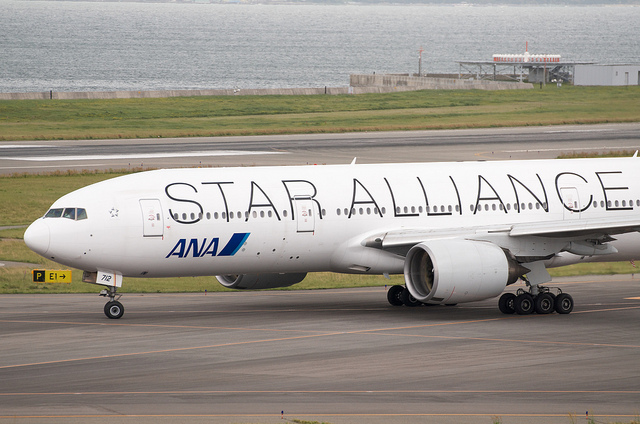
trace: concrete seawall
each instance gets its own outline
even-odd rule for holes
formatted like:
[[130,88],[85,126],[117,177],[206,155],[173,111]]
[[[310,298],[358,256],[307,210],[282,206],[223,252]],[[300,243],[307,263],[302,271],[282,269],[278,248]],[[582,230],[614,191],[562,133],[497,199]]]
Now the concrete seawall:
[[432,89],[475,89],[490,90],[523,89],[533,88],[532,84],[513,82],[483,81],[448,78],[415,77],[400,75],[365,75],[355,74],[350,76],[350,87],[291,88],[275,89],[227,89],[193,90],[132,91],[74,92],[55,92],[51,91],[23,93],[0,93],[0,100],[37,100],[60,99],[70,100],[79,99],[117,99],[207,96],[260,95],[331,95],[377,93],[383,93]]
[[385,88],[394,87],[395,91],[412,90],[439,89],[468,89],[491,90],[524,89],[529,89],[534,88],[532,84],[526,83],[503,81],[493,81],[447,78],[419,77],[415,76],[386,74],[387,75],[353,74],[350,77],[350,85],[354,88],[376,87]]
[[149,98],[183,97],[202,96],[258,95],[293,95],[348,94],[348,88],[323,87],[321,88],[300,88],[278,89],[222,89],[200,90],[173,90],[151,91],[115,91],[93,92],[52,92],[12,93],[0,93],[0,100],[19,100],[74,99],[116,99]]

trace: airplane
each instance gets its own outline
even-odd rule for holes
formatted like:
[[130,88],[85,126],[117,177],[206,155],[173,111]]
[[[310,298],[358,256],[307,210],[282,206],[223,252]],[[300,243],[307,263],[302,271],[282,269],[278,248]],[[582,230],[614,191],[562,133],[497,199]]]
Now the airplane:
[[110,298],[103,309],[108,318],[119,319],[125,311],[117,292],[125,277],[215,276],[223,286],[234,289],[265,289],[290,286],[303,280],[309,271],[381,275],[404,274],[405,285],[392,286],[387,292],[387,301],[394,306],[449,305],[495,298],[520,279],[526,284],[515,293],[503,293],[497,304],[504,314],[568,314],[574,309],[573,297],[560,289],[546,286],[552,280],[547,269],[581,262],[631,260],[640,257],[640,165],[637,153],[631,158],[525,160],[397,164],[355,164],[304,166],[176,169],[153,170],[122,176],[84,187],[58,199],[45,214],[30,225],[23,236],[27,246],[47,259],[84,271],[82,281],[105,286],[100,295]]

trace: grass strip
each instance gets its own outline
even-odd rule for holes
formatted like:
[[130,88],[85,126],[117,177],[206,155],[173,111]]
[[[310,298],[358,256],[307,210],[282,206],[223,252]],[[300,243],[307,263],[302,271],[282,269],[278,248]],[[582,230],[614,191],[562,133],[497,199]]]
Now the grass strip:
[[22,100],[0,101],[0,141],[22,140],[146,138],[306,133],[403,130],[568,124],[584,124],[640,121],[640,87],[562,87],[548,86],[543,89],[491,91],[475,90],[428,90],[387,94],[284,96],[230,96],[141,99],[85,100]]

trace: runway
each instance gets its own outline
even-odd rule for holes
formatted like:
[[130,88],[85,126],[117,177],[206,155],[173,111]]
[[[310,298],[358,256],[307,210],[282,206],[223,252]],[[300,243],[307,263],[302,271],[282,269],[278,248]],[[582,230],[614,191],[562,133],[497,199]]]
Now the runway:
[[616,276],[561,279],[555,282],[577,302],[571,315],[503,316],[497,309],[497,299],[451,307],[391,307],[385,299],[385,288],[197,294],[128,294],[121,298],[127,310],[122,320],[110,321],[101,313],[104,300],[96,295],[0,295],[0,423],[30,422],[39,423],[279,423],[296,419],[335,423],[393,423],[416,422],[459,423],[568,423],[584,421],[586,411],[597,422],[629,422],[640,415],[640,331],[640,277]]
[[239,137],[113,140],[45,141],[0,143],[0,174],[29,173],[37,172],[42,173],[65,170],[124,169],[148,168],[323,164],[350,163],[355,157],[359,163],[451,161],[556,158],[560,153],[623,150],[633,151],[640,148],[640,123],[588,125],[402,132],[390,132]]

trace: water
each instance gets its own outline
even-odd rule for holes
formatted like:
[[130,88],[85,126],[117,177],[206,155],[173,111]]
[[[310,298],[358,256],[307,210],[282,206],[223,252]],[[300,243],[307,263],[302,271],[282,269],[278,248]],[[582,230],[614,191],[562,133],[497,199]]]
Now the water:
[[234,5],[198,4],[29,1],[0,0],[0,92],[189,89],[226,88],[265,88],[347,86],[350,73],[399,73],[418,72],[418,48],[423,47],[423,72],[458,72],[457,60],[490,60],[493,53],[522,53],[528,40],[530,53],[559,53],[567,60],[607,63],[640,63],[640,40],[637,36],[640,6],[451,6],[429,5]]

